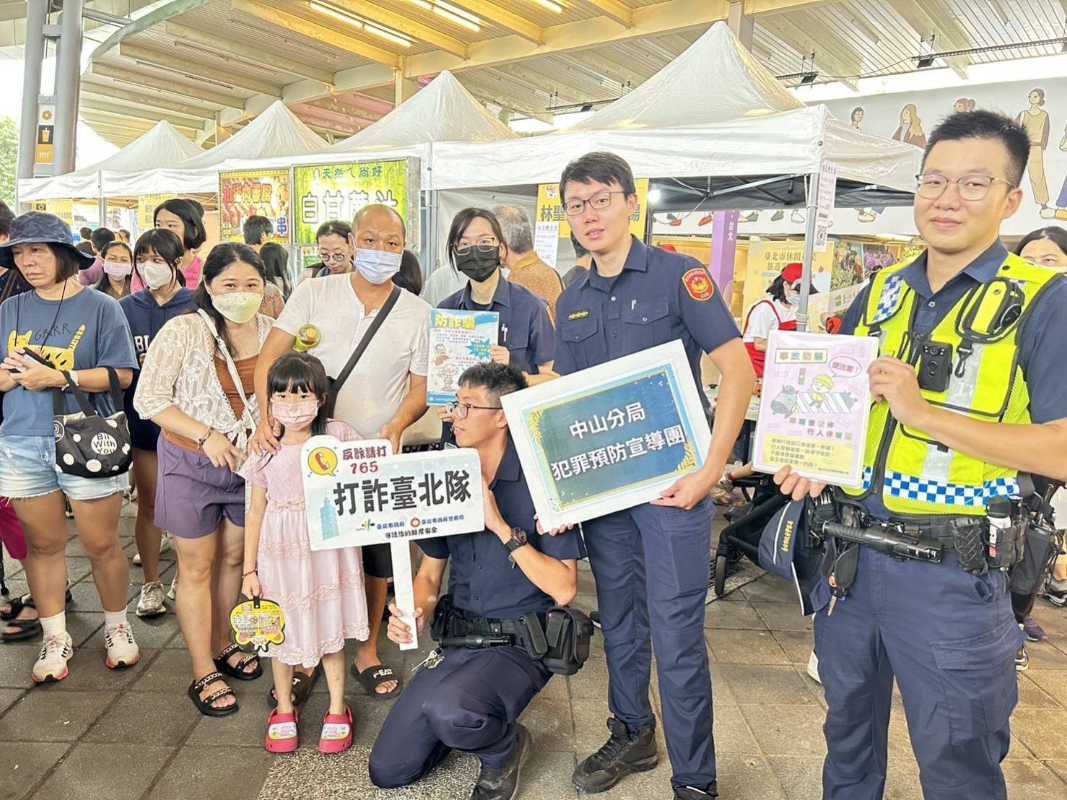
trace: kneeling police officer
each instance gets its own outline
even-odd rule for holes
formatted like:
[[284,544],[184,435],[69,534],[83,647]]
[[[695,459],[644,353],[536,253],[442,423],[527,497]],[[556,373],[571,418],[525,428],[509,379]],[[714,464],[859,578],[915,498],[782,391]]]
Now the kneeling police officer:
[[[900,688],[925,800],[1004,800],[1007,795],[1001,764],[1010,746],[1009,718],[1019,696],[1013,658],[1022,638],[1009,601],[1007,569],[1020,557],[1022,473],[1067,477],[1067,390],[1061,354],[1067,335],[1067,281],[1060,275],[1009,254],[999,239],[1000,226],[1023,202],[1019,185],[1030,152],[1026,131],[1005,117],[984,111],[953,114],[931,134],[916,187],[914,219],[928,250],[917,258],[879,271],[848,312],[841,333],[879,337],[881,355],[870,367],[872,406],[862,489],[835,490],[826,580],[815,621],[815,644],[828,707],[823,792],[825,800],[875,800],[883,796],[887,759],[887,736],[894,678]],[[823,488],[784,469],[774,479],[795,499],[820,496]]]
[[[482,769],[471,800],[510,800],[518,793],[520,770],[529,750],[530,735],[517,719],[555,672],[573,673],[588,654],[588,639],[592,627],[581,613],[561,608],[572,600],[577,590],[577,560],[584,557],[584,546],[577,530],[542,536],[537,529],[534,508],[499,397],[527,387],[522,373],[512,366],[485,364],[469,368],[459,379],[458,401],[452,413],[457,444],[478,450],[485,482],[485,531],[417,542],[425,555],[414,581],[416,618],[420,633],[431,618],[434,637],[440,642],[392,708],[372,750],[369,767],[372,782],[382,788],[403,787],[428,775],[453,749],[478,755]],[[411,632],[392,605],[387,636],[396,643],[410,642]],[[448,594],[441,597],[442,578],[451,560]]]

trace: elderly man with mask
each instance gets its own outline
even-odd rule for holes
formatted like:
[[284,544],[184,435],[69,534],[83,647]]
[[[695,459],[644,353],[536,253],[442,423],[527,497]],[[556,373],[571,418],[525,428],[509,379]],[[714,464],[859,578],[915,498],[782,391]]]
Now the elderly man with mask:
[[[400,267],[406,236],[404,222],[394,209],[377,204],[364,207],[355,215],[349,244],[354,253],[354,271],[302,282],[296,288],[262,348],[255,376],[256,390],[266,397],[268,372],[275,361],[294,346],[299,336],[307,350],[322,361],[329,376],[339,383],[333,416],[350,424],[363,438],[387,438],[398,453],[403,432],[426,412],[429,305],[411,293],[394,285],[392,279]],[[366,691],[377,700],[397,696],[401,680],[393,670],[381,664],[377,651],[377,640],[386,601],[388,580],[393,572],[388,547],[384,545],[363,548],[371,638],[359,645],[352,671]],[[273,421],[265,413],[252,447],[276,453],[278,444]],[[370,332],[371,336],[355,365],[346,368]]]

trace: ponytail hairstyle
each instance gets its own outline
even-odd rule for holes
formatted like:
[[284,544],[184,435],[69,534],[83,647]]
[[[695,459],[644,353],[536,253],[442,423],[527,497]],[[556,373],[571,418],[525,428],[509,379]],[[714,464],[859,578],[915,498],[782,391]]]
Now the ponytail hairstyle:
[[204,263],[201,282],[194,294],[194,300],[198,308],[204,310],[215,323],[216,331],[225,344],[232,357],[235,353],[227,332],[225,319],[214,306],[206,285],[222,274],[235,262],[241,262],[252,266],[266,285],[266,281],[264,265],[258,254],[245,244],[223,243],[213,247]]

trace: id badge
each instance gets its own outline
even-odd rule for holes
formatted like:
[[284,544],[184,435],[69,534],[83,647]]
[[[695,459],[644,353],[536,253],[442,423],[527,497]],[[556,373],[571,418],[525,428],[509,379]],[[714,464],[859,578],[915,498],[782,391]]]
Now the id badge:
[[256,652],[266,654],[272,644],[279,645],[285,641],[285,619],[283,609],[275,602],[269,599],[256,597],[236,604],[230,613],[230,622],[237,645],[246,650],[251,649]]

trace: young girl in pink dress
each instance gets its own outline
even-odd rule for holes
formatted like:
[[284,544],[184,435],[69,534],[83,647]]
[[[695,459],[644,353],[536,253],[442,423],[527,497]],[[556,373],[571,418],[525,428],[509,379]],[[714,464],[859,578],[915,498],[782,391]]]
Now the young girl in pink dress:
[[321,362],[312,355],[293,352],[282,357],[269,369],[268,384],[271,416],[282,426],[281,449],[274,455],[252,456],[239,472],[251,486],[251,500],[246,518],[243,593],[246,597],[262,596],[280,604],[285,616],[284,643],[271,646],[270,652],[277,705],[267,721],[266,750],[276,753],[294,752],[298,745],[297,717],[291,691],[294,667],[314,668],[320,661],[329,687],[330,705],[323,724],[318,750],[326,754],[346,751],[353,742],[353,719],[344,699],[345,665],[343,650],[346,639],[367,639],[369,631],[360,548],[346,548],[312,552],[309,546],[300,461],[301,447],[313,435],[326,433],[343,441],[358,438],[356,432],[343,422],[326,419],[327,378]]

